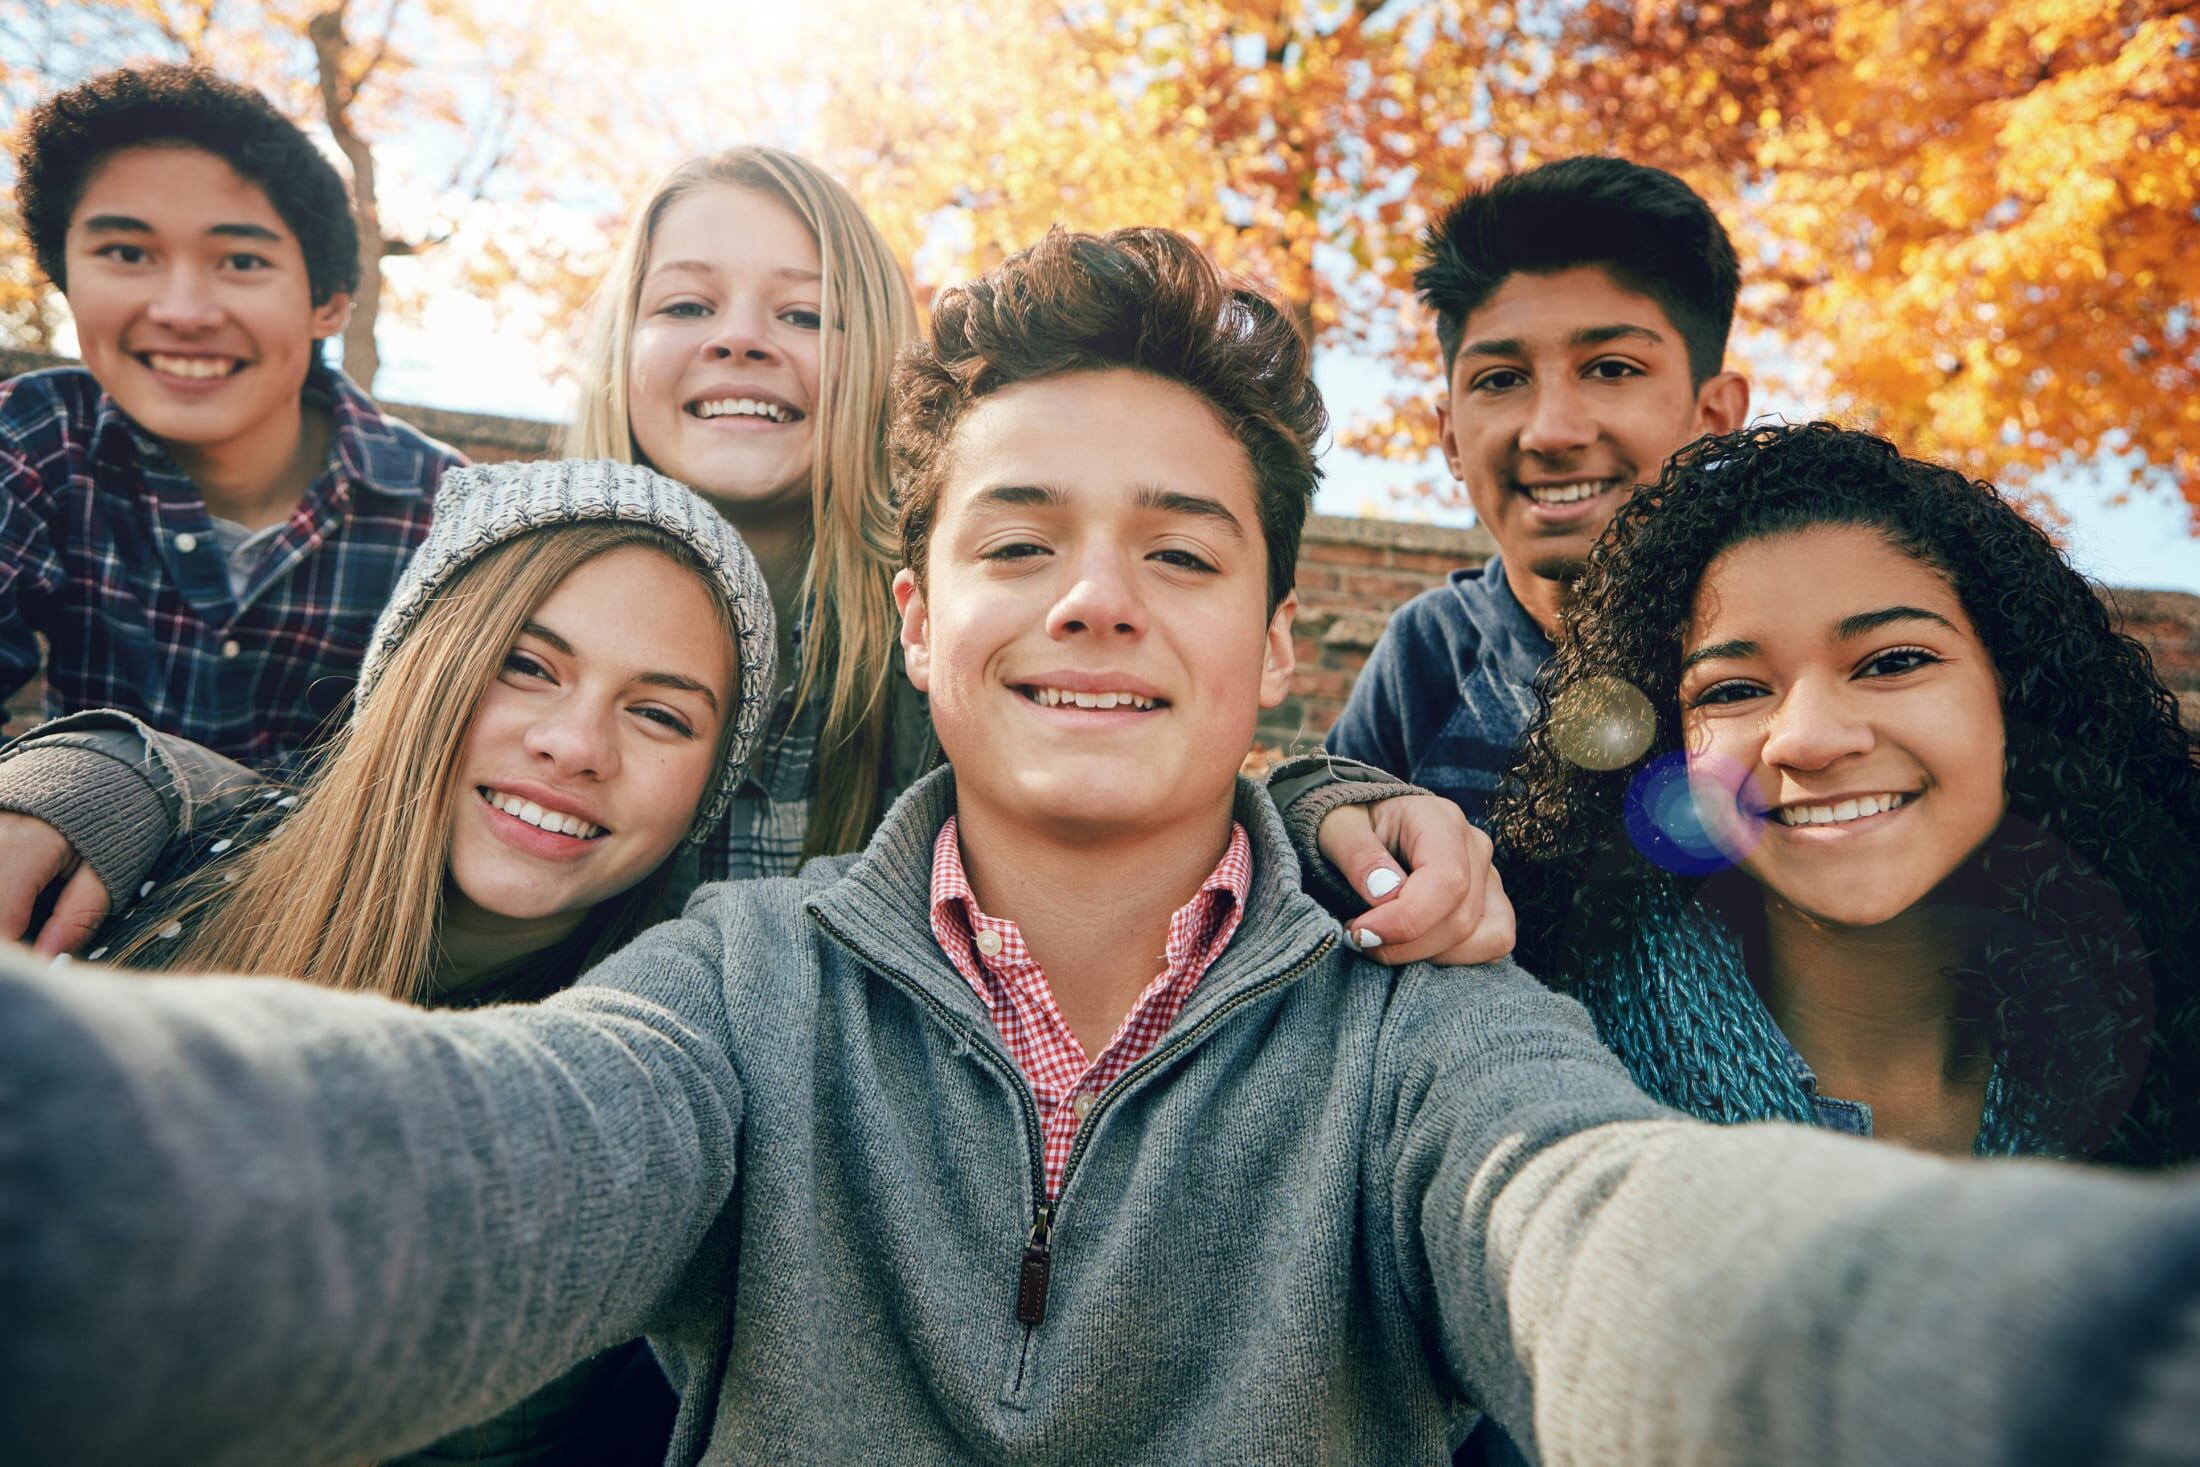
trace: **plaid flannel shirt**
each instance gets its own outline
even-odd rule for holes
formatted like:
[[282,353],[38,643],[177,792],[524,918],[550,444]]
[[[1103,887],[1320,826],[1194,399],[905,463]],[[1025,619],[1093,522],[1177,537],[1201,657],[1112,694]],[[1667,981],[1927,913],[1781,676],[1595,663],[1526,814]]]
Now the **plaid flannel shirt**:
[[1091,1059],[1061,1014],[1050,985],[1015,924],[980,911],[960,856],[958,820],[950,815],[934,844],[930,923],[937,943],[984,1003],[997,1031],[1031,1088],[1041,1116],[1048,1198],[1058,1196],[1076,1132],[1096,1097],[1153,1049],[1176,1019],[1209,967],[1224,951],[1242,919],[1252,877],[1250,842],[1243,825],[1235,823],[1223,858],[1192,899],[1172,915],[1157,976],[1143,989],[1098,1057]]
[[425,534],[441,474],[464,460],[452,450],[385,416],[339,372],[316,362],[303,389],[307,402],[331,412],[333,427],[329,464],[263,551],[240,597],[233,593],[207,507],[197,490],[164,449],[133,423],[83,368],[34,372],[0,385],[0,689],[10,695],[38,674],[45,641],[45,715],[114,707],[258,769],[289,770],[357,672],[370,632],[406,560]]

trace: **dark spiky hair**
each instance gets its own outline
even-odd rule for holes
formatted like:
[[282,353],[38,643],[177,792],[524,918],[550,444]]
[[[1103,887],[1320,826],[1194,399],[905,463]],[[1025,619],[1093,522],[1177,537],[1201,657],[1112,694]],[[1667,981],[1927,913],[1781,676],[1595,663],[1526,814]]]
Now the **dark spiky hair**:
[[1014,384],[1079,371],[1129,369],[1182,385],[1206,400],[1249,456],[1267,554],[1271,608],[1293,588],[1300,535],[1319,478],[1314,449],[1328,422],[1313,378],[1307,344],[1289,311],[1259,288],[1226,275],[1187,237],[1161,228],[1130,228],[1097,235],[1058,229],[975,280],[942,293],[934,305],[929,335],[905,348],[895,375],[891,445],[905,564],[921,577],[953,430],[980,399]]
[[256,91],[192,66],[150,65],[111,70],[48,97],[30,110],[17,151],[19,212],[41,269],[58,288],[67,291],[65,248],[69,220],[91,176],[106,159],[120,150],[146,145],[179,145],[197,148],[220,158],[264,194],[300,244],[315,306],[357,288],[361,268],[358,232],[350,195],[339,173],[303,133]]
[[1722,367],[1738,294],[1739,264],[1729,236],[1704,200],[1679,179],[1663,171],[1615,158],[1583,155],[1507,176],[1458,198],[1427,230],[1414,283],[1422,303],[1434,312],[1447,376],[1462,340],[1466,320],[1515,274],[1545,275],[1586,266],[1602,269],[1623,287],[1657,302],[1687,346],[1692,380],[1699,387]]

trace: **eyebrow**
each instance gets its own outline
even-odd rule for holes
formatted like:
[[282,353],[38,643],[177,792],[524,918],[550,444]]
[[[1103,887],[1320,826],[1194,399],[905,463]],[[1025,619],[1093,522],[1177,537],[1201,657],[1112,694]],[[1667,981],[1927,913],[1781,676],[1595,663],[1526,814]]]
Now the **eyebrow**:
[[[706,699],[715,713],[719,707],[718,697],[710,687],[690,677],[672,672],[652,671],[637,675],[632,681],[646,685],[664,687],[692,692]],[[562,654],[570,657],[577,655],[569,642],[555,631],[536,621],[530,620],[522,624],[522,632],[547,643]]]
[[[83,223],[84,229],[105,233],[153,233],[152,226],[145,221],[134,217],[115,214],[101,214],[88,217]],[[214,224],[207,231],[210,236],[244,238],[276,243],[281,241],[280,234],[261,225],[244,222]]]
[[[676,272],[715,275],[719,273],[719,267],[713,263],[697,260],[678,260],[652,265],[647,272],[651,276],[664,272]],[[778,267],[771,272],[776,277],[797,282],[812,283],[823,280],[821,272],[797,267]]]
[[[1137,503],[1142,510],[1212,519],[1241,541],[1245,538],[1244,526],[1220,500],[1150,484],[1138,486]],[[1070,496],[1061,487],[1050,485],[997,485],[978,492],[973,506],[1034,507],[1057,508],[1065,507]]]
[[1762,649],[1753,641],[1738,639],[1706,645],[1686,654],[1681,661],[1681,671],[1685,672],[1701,662],[1720,659],[1741,659],[1755,655]]
[[[1833,633],[1836,641],[1847,641],[1889,625],[1911,621],[1926,621],[1954,631],[1958,630],[1947,618],[1929,610],[1905,605],[1896,605],[1846,616],[1834,624]],[[1701,662],[1720,659],[1741,659],[1756,655],[1761,651],[1759,644],[1745,639],[1737,639],[1704,646],[1686,654],[1681,662],[1681,672],[1686,671]]]
[[[1652,344],[1661,344],[1667,339],[1653,328],[1630,323],[1614,323],[1580,328],[1567,335],[1566,344],[1572,350],[1616,341],[1636,337]],[[1519,337],[1483,339],[1463,345],[1458,354],[1517,358],[1529,355],[1526,343]]]
[[1958,630],[1947,618],[1929,610],[1905,605],[1895,605],[1868,612],[1858,613],[1842,619],[1835,626],[1836,640],[1846,640],[1860,636],[1888,625],[1908,621],[1924,621],[1936,624],[1951,631]]

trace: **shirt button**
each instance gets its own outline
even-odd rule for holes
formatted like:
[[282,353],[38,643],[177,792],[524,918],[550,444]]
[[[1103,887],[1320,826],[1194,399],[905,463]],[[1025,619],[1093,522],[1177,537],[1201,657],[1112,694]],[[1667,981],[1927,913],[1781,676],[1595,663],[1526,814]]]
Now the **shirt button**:
[[989,958],[998,956],[1003,946],[1003,941],[999,933],[990,929],[984,929],[976,935],[975,944],[980,952]]
[[235,639],[223,641],[220,650],[220,655],[224,660],[234,659],[241,654],[241,646]]
[[198,545],[198,540],[194,533],[187,532],[178,534],[175,538],[175,547],[181,552],[187,554],[194,552]]
[[1071,1100],[1071,1108],[1075,1118],[1081,1122],[1088,1117],[1095,1103],[1095,1098],[1090,1092],[1080,1092]]

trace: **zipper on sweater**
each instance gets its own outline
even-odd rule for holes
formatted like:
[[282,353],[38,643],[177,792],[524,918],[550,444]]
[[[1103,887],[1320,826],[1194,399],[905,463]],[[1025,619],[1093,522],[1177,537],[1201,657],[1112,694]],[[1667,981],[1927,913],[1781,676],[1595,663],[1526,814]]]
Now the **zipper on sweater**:
[[[1097,1122],[1131,1084],[1181,1053],[1238,1008],[1295,980],[1329,953],[1337,941],[1333,932],[1287,970],[1231,997],[1189,1029],[1148,1054],[1107,1087],[1079,1127],[1064,1165],[1061,1193],[1049,1201],[1044,1162],[1044,1129],[1028,1080],[1006,1056],[1000,1055],[974,1035],[971,1047],[1008,1080],[1025,1113],[1034,1202],[1033,1223],[1018,1265],[1015,1318],[1023,1330],[1015,1387],[1020,1392],[1032,1332],[1044,1321],[1053,1263],[1051,1232],[1059,1213],[1059,1197],[1065,1193]],[[918,998],[949,1028],[966,1033],[969,1026],[946,1005],[905,976],[870,961],[847,937],[813,909],[813,919],[860,960]]]
[[1016,1311],[1018,1322],[1028,1327],[1036,1327],[1044,1322],[1051,1267],[1049,1240],[1053,1208],[1043,1201],[1037,1208],[1034,1222],[1020,1264]]

